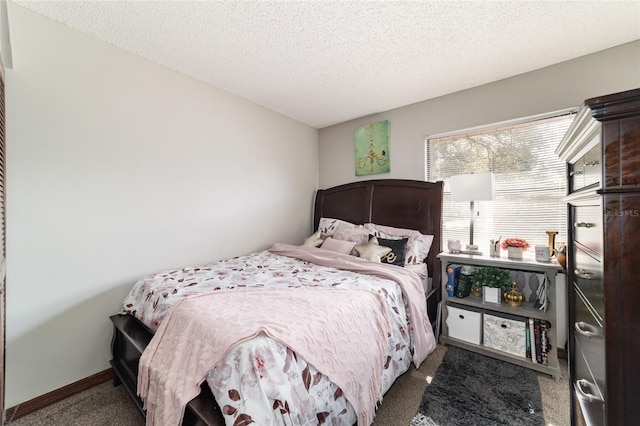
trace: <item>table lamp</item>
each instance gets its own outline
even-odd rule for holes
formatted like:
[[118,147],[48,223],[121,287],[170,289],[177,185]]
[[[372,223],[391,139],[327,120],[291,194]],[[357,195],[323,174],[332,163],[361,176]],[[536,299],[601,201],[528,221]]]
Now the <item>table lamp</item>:
[[482,173],[458,175],[450,176],[450,196],[452,201],[470,201],[470,229],[469,244],[466,249],[461,253],[481,255],[482,253],[478,250],[478,246],[473,244],[474,224],[475,210],[474,205],[474,201],[492,200],[493,196],[495,180],[495,175],[492,172]]

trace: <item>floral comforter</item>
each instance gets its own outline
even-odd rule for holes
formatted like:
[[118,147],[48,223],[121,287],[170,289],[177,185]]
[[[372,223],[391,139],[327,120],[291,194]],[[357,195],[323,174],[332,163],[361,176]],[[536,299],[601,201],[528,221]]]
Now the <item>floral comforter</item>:
[[[261,288],[281,288],[305,286],[350,289],[366,289],[380,294],[384,299],[392,324],[381,376],[381,391],[386,392],[397,377],[408,369],[412,359],[411,342],[413,331],[410,326],[408,305],[398,284],[390,279],[320,265],[266,251],[198,266],[183,268],[152,275],[139,280],[124,301],[123,310],[135,316],[154,331],[174,305],[187,297],[225,289],[254,287]],[[227,425],[245,424],[276,425],[353,425],[358,417],[338,386],[279,341],[262,335],[233,347],[208,375],[206,379],[223,413]]]

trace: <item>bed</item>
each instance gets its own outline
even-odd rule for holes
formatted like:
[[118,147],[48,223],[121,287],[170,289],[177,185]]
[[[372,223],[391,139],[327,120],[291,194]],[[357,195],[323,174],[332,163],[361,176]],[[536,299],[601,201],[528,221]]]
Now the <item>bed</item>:
[[[345,223],[382,238],[394,230],[413,230],[432,239],[424,262],[429,277],[419,284],[408,268],[373,265],[354,256],[313,247],[277,244],[262,252],[152,275],[140,280],[123,303],[123,311],[111,317],[114,328],[111,364],[115,373],[115,384],[123,384],[142,413],[157,419],[167,419],[179,413],[178,423],[216,425],[233,424],[268,424],[259,417],[266,408],[282,414],[281,424],[369,424],[374,414],[370,401],[378,401],[399,375],[422,360],[435,344],[432,332],[418,333],[415,321],[422,321],[416,304],[427,304],[428,317],[423,322],[433,322],[439,298],[440,268],[436,257],[441,247],[442,182],[388,179],[356,182],[316,191],[313,230],[322,231],[324,241],[334,238],[327,224]],[[192,370],[177,370],[191,364],[198,364],[201,371],[195,373],[198,389],[181,410],[166,412],[152,404],[153,395],[164,395],[162,385],[185,389],[185,380],[191,380]],[[243,320],[233,323],[235,343],[224,350],[216,327],[199,327],[198,322],[220,325],[220,318],[238,318],[238,310],[245,312]],[[304,335],[303,327],[311,327],[313,339],[297,339],[260,316],[263,309],[246,308],[252,299],[268,307],[267,316],[287,322],[296,335]],[[375,324],[357,332],[347,326],[339,333],[319,328],[348,324],[348,322]],[[162,358],[175,367],[156,370],[148,368],[152,357]],[[378,374],[362,374],[365,362],[385,366]],[[199,346],[198,356],[166,349]],[[353,359],[346,370],[334,369],[335,360]],[[258,334],[250,330],[252,321],[265,321]],[[260,377],[230,373],[234,368],[248,370]],[[345,315],[346,305],[360,307]],[[170,303],[174,292],[185,297]],[[211,310],[210,299],[216,299],[219,307]],[[197,278],[211,287],[194,285]],[[159,386],[153,377],[170,382]],[[138,395],[142,387],[147,407]],[[375,268],[372,275],[362,273],[369,267]],[[255,271],[261,273],[259,281],[252,278]],[[284,279],[295,275],[295,285]],[[329,317],[342,318],[338,321],[325,321]],[[353,344],[340,344],[341,339],[349,340]],[[417,285],[423,293],[415,297]],[[348,380],[365,376],[367,380]],[[320,356],[319,346],[327,356]],[[414,294],[409,302],[406,294]]]

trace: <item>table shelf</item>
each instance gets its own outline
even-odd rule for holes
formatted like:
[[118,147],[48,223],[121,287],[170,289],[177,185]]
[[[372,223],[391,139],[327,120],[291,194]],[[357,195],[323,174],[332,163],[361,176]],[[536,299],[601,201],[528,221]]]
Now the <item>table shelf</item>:
[[[437,255],[441,262],[442,282],[441,328],[440,339],[442,343],[456,346],[551,375],[557,378],[561,375],[557,353],[556,324],[556,276],[563,268],[556,262],[543,263],[528,259],[516,260],[475,255],[444,253]],[[547,332],[547,338],[551,347],[547,353],[547,365],[537,363],[526,357],[516,355],[483,345],[483,339],[477,344],[450,336],[447,321],[448,309],[449,305],[463,308],[468,307],[472,311],[479,311],[488,315],[504,314],[529,319],[547,320],[552,326]],[[547,300],[550,307],[546,310],[541,310],[530,300],[517,308],[506,303],[493,303],[483,301],[482,297],[471,295],[464,298],[450,297],[446,291],[447,277],[446,269],[449,264],[460,265],[466,265],[474,267],[491,266],[512,271],[519,271],[526,273],[544,274],[548,282],[546,293]],[[535,357],[535,348],[531,348]]]

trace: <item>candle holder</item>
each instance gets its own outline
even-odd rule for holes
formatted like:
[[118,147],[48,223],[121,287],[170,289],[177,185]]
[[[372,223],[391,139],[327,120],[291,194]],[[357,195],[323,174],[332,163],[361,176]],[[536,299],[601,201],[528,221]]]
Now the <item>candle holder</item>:
[[556,235],[559,233],[556,231],[545,231],[548,236],[549,240],[548,244],[549,250],[549,256],[553,256],[555,247],[555,241]]

